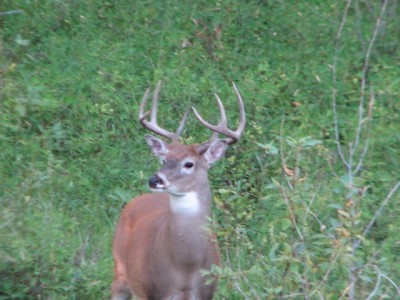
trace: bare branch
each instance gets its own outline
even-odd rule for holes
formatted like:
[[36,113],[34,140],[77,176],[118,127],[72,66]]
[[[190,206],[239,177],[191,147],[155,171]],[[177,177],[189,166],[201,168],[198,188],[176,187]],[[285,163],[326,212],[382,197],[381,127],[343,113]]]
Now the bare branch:
[[378,268],[376,267],[378,270],[377,280],[373,291],[371,292],[366,300],[371,300],[375,295],[377,293],[380,286],[381,280],[381,274]]
[[[285,189],[276,181],[274,180],[275,183],[279,189],[283,197],[288,208],[290,220],[298,235],[301,241],[304,243],[304,238],[302,233],[297,223],[296,218],[296,217],[291,201],[288,196]],[[283,144],[283,138],[284,134],[283,130],[284,124],[284,117],[282,117],[281,127],[280,132],[280,144],[281,162],[281,166],[282,170],[284,170],[285,164],[284,149]],[[292,189],[293,191],[293,186],[291,185],[289,181],[287,181],[291,191]]]
[[337,64],[339,53],[341,35],[346,22],[347,14],[351,4],[352,0],[348,0],[346,5],[340,26],[336,36],[336,43],[333,63],[332,68],[332,74],[333,86],[332,97],[333,113],[334,117],[335,137],[336,144],[339,155],[342,161],[345,165],[348,170],[350,168],[349,164],[344,156],[340,142],[339,131],[339,127],[337,113]]
[[358,119],[358,126],[356,132],[356,136],[355,143],[354,147],[357,148],[359,144],[362,131],[363,127],[364,103],[366,85],[367,81],[367,77],[369,68],[369,64],[371,53],[378,35],[379,29],[381,26],[382,22],[387,6],[388,0],[384,0],[380,13],[376,21],[374,30],[365,55],[364,63],[362,71],[361,85],[360,90],[360,95]]
[[17,14],[21,14],[25,12],[22,10],[11,10],[13,11],[0,12],[0,16],[10,15]]
[[353,173],[355,175],[359,174],[358,173],[361,169],[362,168],[364,159],[368,151],[369,141],[372,125],[372,119],[373,107],[375,100],[375,95],[372,87],[371,86],[370,99],[368,107],[368,114],[367,119],[368,125],[365,140],[364,146],[359,158],[359,160],[355,169]]
[[[363,237],[365,237],[369,232],[372,226],[373,226],[377,219],[380,215],[383,209],[388,203],[400,186],[400,182],[399,180],[396,184],[390,191],[378,209],[375,213],[371,220],[364,230],[362,234]],[[360,245],[361,241],[359,239],[355,245],[354,244],[355,250]]]
[[355,8],[357,19],[356,18],[357,30],[358,38],[360,42],[362,51],[363,53],[365,52],[366,44],[365,40],[363,37],[361,27],[361,13],[359,4],[359,0],[356,0],[355,3]]
[[400,297],[400,287],[390,278],[384,274],[380,273],[381,277],[385,278],[387,280],[396,288],[397,292],[397,293]]
[[[312,204],[313,205],[316,198],[319,193],[320,190],[322,186],[322,182],[320,182],[318,186],[315,190],[315,194],[314,192],[310,200],[305,213],[302,221],[303,225],[304,226],[305,226],[307,217],[308,215],[309,214],[314,215],[312,214],[314,213],[310,212]],[[318,218],[317,219],[321,226],[321,223]]]
[[339,258],[341,253],[339,250],[343,250],[340,247],[337,251],[333,252],[330,258],[330,263],[328,268],[325,274],[318,284],[316,288],[310,293],[310,297],[311,296],[315,293],[319,292],[320,288],[326,284],[329,277],[334,267],[336,262]]

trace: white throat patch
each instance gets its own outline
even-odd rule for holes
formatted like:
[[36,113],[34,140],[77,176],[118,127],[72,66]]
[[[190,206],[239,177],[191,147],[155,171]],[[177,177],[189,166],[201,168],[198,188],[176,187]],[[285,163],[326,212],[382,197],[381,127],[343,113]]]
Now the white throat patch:
[[170,205],[172,212],[176,213],[177,214],[194,214],[200,211],[200,202],[198,198],[198,196],[196,192],[190,192],[182,195],[178,195],[170,194]]

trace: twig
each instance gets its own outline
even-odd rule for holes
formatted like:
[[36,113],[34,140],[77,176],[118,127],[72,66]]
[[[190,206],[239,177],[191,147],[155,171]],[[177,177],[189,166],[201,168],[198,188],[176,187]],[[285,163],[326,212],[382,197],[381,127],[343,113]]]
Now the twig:
[[341,248],[339,248],[338,251],[334,252],[331,257],[329,267],[325,274],[318,284],[316,288],[309,294],[310,297],[315,293],[319,292],[320,288],[326,283],[329,276],[332,271],[337,260],[340,256],[341,251],[340,253]]
[[371,300],[375,295],[378,291],[381,281],[381,273],[379,269],[375,266],[374,266],[377,270],[378,271],[378,275],[377,275],[378,277],[374,288],[372,292],[371,292],[366,300]]
[[21,14],[25,12],[22,10],[11,10],[13,11],[0,12],[0,16],[10,15],[17,14]]
[[365,50],[365,40],[362,35],[361,24],[361,13],[359,4],[359,0],[356,0],[355,3],[355,8],[357,19],[356,18],[357,24],[357,32],[358,36],[361,46],[362,51],[364,54]]
[[[238,283],[235,279],[234,284],[234,285],[238,291],[242,294],[244,298],[242,299],[249,299],[246,296],[246,295],[240,287],[239,281]],[[226,262],[225,264],[231,266],[231,264],[229,256],[228,249],[226,249],[225,252],[226,252],[225,256]],[[238,267],[240,268],[240,266]],[[240,269],[238,270],[240,271]]]
[[[291,200],[288,196],[285,189],[278,183],[276,183],[283,197],[288,208],[290,218],[291,222],[295,229],[299,237],[301,243],[305,248],[305,241],[304,236],[302,232],[299,227],[297,220],[296,221],[295,209]],[[302,280],[302,286],[303,292],[302,294],[305,300],[309,300],[309,282],[307,274],[307,268],[305,267]],[[284,134],[283,130],[284,126],[284,117],[282,117],[280,132],[280,149],[282,169],[283,171],[285,167],[285,160],[283,142],[283,138]],[[296,185],[297,176],[298,160],[299,149],[296,149],[296,157],[293,180]],[[289,186],[292,191],[294,190],[294,185],[291,185],[290,181],[286,180]],[[302,259],[304,266],[306,265],[306,259],[305,255],[302,255]]]
[[347,169],[350,167],[349,164],[345,158],[340,143],[339,131],[339,127],[337,113],[337,99],[336,101],[337,93],[337,65],[340,42],[341,36],[344,26],[346,22],[347,14],[351,4],[352,0],[348,0],[346,5],[340,26],[336,36],[336,42],[332,68],[332,75],[333,85],[332,98],[333,112],[334,118],[335,138],[337,149],[340,157],[342,161],[345,165]]
[[[384,0],[380,10],[380,13],[376,20],[374,29],[366,51],[365,53],[361,79],[360,94],[358,109],[358,124],[355,130],[355,140],[349,143],[349,152],[347,157],[344,155],[340,141],[339,126],[337,110],[337,65],[339,54],[341,36],[345,25],[347,16],[352,0],[348,0],[345,7],[342,18],[336,37],[335,51],[333,61],[332,71],[333,89],[332,100],[335,134],[335,141],[337,145],[337,149],[340,157],[346,168],[348,178],[347,187],[352,190],[354,183],[354,178],[362,168],[365,157],[368,151],[369,141],[371,130],[373,104],[375,100],[372,86],[368,106],[368,115],[364,120],[364,109],[365,95],[371,55],[373,49],[386,11],[388,0]],[[351,263],[349,267],[349,284],[340,298],[341,300],[347,293],[349,299],[352,300],[355,298],[355,284],[357,280],[356,271],[356,267]],[[354,256],[361,240],[353,237],[351,240],[351,254]],[[357,205],[351,207],[352,224],[355,225],[354,218],[358,213],[359,209]],[[369,225],[373,224],[387,201],[384,201],[379,209],[374,216]],[[356,4],[357,22],[360,19],[358,1]],[[362,136],[365,136],[364,144],[360,152],[359,150]],[[367,129],[367,133],[363,134],[365,127],[365,122],[368,122]],[[370,227],[367,226],[365,233],[368,233]]]
[[368,72],[369,68],[369,62],[372,50],[374,46],[382,21],[384,15],[387,7],[388,0],[384,0],[380,13],[376,21],[374,30],[365,55],[364,64],[362,71],[361,85],[360,90],[359,113],[358,126],[356,132],[356,136],[355,143],[354,147],[357,148],[359,144],[363,126],[364,103],[364,99]]
[[[371,228],[374,224],[381,213],[384,207],[385,207],[399,187],[400,187],[400,182],[399,180],[396,184],[390,191],[378,209],[375,213],[373,217],[369,223],[364,230],[362,234],[363,237],[365,237],[369,232]],[[355,245],[355,248],[358,248],[361,242],[359,239]]]
[[[280,128],[280,154],[282,163],[281,168],[282,166],[282,170],[284,170],[285,164],[285,157],[284,152],[283,141],[284,131],[283,131],[285,119],[284,120],[284,116],[282,116],[282,118]],[[290,189],[290,190],[294,190],[294,188],[290,181],[291,180],[286,179],[286,181]],[[296,172],[296,170],[293,171]]]
[[[280,190],[281,194],[282,194],[286,204],[288,208],[291,221],[297,232],[301,241],[304,242],[304,238],[299,228],[297,223],[296,218],[292,204],[288,197],[284,188],[277,182],[276,183],[276,184]],[[284,134],[283,130],[284,124],[284,118],[282,117],[281,127],[280,132],[280,152],[281,156],[282,170],[284,169],[285,163],[284,151],[283,142],[283,138]],[[291,190],[293,190],[293,186],[291,185],[289,181],[287,181],[289,186]]]
[[354,281],[350,283],[345,289],[342,293],[339,299],[337,300],[341,300],[344,299],[344,296],[349,293],[349,292],[353,287],[355,283],[355,281]]
[[294,298],[298,299],[298,296],[304,296],[303,293],[295,293],[293,294],[281,296],[278,297],[278,299],[287,299]]
[[381,273],[380,275],[387,280],[396,288],[397,292],[397,293],[400,297],[400,288],[392,279],[385,275]]
[[4,227],[8,226],[16,217],[17,216],[13,216],[11,217],[6,221],[0,225],[0,229],[2,229]]
[[[364,269],[368,267],[372,267],[373,268],[377,271],[378,275],[380,278],[384,278],[390,282],[396,289],[397,291],[397,293],[400,297],[400,287],[390,278],[384,274],[382,272],[378,266],[368,263],[369,264],[365,265]],[[376,293],[375,292],[375,288],[373,292],[372,294]],[[370,299],[370,298],[371,297],[367,298]],[[360,272],[361,274],[361,271]]]
[[318,186],[315,191],[315,192],[310,200],[305,213],[303,219],[302,224],[303,222],[303,227],[305,227],[307,217],[310,212],[311,207],[313,204],[315,200],[318,193],[322,186],[322,182],[320,182]]
[[371,86],[370,98],[368,108],[368,113],[367,120],[369,121],[366,136],[366,138],[363,149],[360,155],[359,160],[355,169],[353,173],[356,176],[361,169],[363,164],[364,159],[367,153],[369,145],[369,139],[371,131],[372,125],[372,120],[373,106],[375,102],[375,95],[372,87]]
[[358,271],[356,276],[356,280],[348,285],[342,293],[339,299],[337,300],[342,300],[349,292],[354,286],[356,281],[359,279],[363,271],[367,269],[367,268],[371,268],[375,269],[378,277],[373,290],[368,296],[369,297],[365,299],[367,300],[370,299],[369,300],[373,298],[378,291],[379,287],[381,283],[381,278],[384,278],[390,282],[396,289],[398,295],[400,296],[400,287],[390,278],[381,272],[381,271],[378,266],[371,264],[372,263],[367,263],[367,264],[361,267]]

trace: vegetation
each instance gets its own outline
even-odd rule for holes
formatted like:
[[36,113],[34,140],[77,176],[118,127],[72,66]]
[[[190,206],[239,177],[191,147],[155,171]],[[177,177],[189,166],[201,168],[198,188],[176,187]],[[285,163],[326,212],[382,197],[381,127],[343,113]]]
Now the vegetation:
[[[399,6],[397,0],[297,1],[270,0],[264,1],[203,0],[199,1],[147,1],[3,0],[0,6],[0,142],[0,299],[107,299],[112,278],[111,240],[116,221],[124,204],[135,196],[147,191],[147,179],[158,167],[143,140],[144,130],[137,123],[138,105],[146,88],[163,79],[159,114],[164,127],[174,129],[187,107],[194,105],[207,119],[216,121],[218,117],[213,94],[217,92],[224,101],[232,123],[238,117],[231,80],[238,85],[245,101],[248,121],[245,135],[211,171],[214,195],[213,218],[223,257],[223,264],[208,274],[219,278],[218,299],[400,299],[399,181],[400,157],[400,45]],[[209,134],[191,115],[183,140],[189,143],[204,141]]]

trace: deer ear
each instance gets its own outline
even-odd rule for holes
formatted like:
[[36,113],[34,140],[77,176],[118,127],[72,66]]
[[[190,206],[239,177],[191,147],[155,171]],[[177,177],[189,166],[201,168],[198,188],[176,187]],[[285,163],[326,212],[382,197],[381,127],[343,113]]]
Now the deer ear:
[[206,161],[210,166],[224,156],[225,150],[226,150],[228,145],[226,140],[221,139],[217,139],[210,144],[207,149],[204,153],[203,156]]
[[147,143],[152,151],[153,155],[157,157],[163,158],[168,152],[167,144],[163,141],[162,140],[151,135],[145,135],[145,138]]

